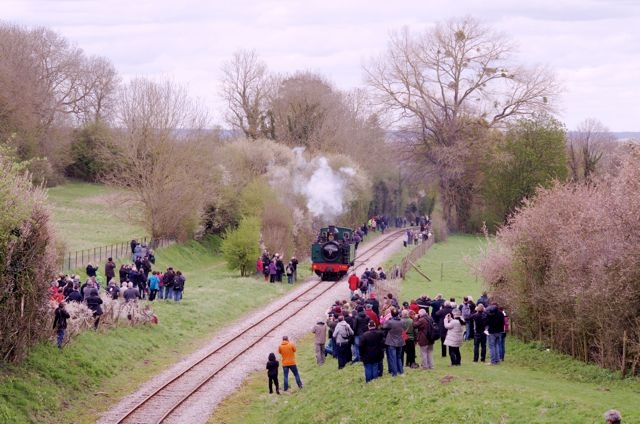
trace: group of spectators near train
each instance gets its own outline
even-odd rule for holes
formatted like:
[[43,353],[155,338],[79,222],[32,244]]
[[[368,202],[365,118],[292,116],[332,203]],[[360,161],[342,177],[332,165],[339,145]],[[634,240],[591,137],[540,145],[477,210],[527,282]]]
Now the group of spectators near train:
[[61,348],[67,326],[67,321],[70,317],[65,308],[65,302],[85,303],[88,308],[93,311],[94,321],[94,329],[98,328],[100,317],[103,313],[102,307],[103,301],[100,295],[100,290],[104,287],[105,294],[114,300],[121,300],[125,303],[135,302],[139,299],[147,299],[151,302],[157,299],[173,300],[176,304],[182,300],[186,279],[182,272],[169,267],[163,272],[152,270],[152,266],[155,262],[154,252],[145,245],[132,240],[131,244],[132,258],[132,263],[122,263],[118,270],[119,282],[116,278],[117,263],[110,257],[104,265],[104,277],[98,274],[99,267],[89,263],[86,267],[87,280],[82,284],[79,275],[72,275],[60,274],[58,279],[50,284],[50,299],[58,304],[54,314],[54,321],[53,326],[57,333],[57,346]]
[[368,382],[383,375],[383,364],[385,355],[389,372],[393,377],[404,373],[404,367],[419,368],[416,356],[416,346],[419,352],[422,369],[434,369],[433,355],[434,345],[440,340],[442,357],[450,356],[451,366],[461,366],[460,348],[465,340],[473,341],[473,362],[486,362],[487,344],[490,352],[488,365],[498,365],[505,358],[505,341],[509,326],[509,316],[496,302],[490,302],[485,292],[475,302],[471,296],[466,296],[460,305],[453,297],[446,301],[440,293],[432,299],[426,296],[400,304],[391,292],[384,296],[380,303],[374,291],[369,291],[368,296],[357,290],[350,300],[336,301],[330,308],[326,316],[318,320],[312,330],[315,335],[315,349],[317,364],[322,365],[327,354],[337,359],[339,370],[351,363],[362,362],[364,366],[365,381]]
[[286,275],[288,284],[293,284],[297,279],[297,267],[299,262],[296,256],[292,256],[286,267],[280,254],[276,253],[271,256],[266,248],[260,257],[257,258],[256,265],[256,276],[259,278],[264,277],[265,282],[267,281],[271,283],[283,282],[283,276]]

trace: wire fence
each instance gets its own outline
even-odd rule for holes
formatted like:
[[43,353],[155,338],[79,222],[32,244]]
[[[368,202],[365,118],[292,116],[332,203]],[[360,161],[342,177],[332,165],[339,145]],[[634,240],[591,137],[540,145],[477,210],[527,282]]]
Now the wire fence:
[[[131,259],[132,256],[131,241],[121,243],[70,252],[65,253],[62,262],[62,271],[66,272],[74,269],[86,267],[86,265],[90,263],[94,265],[104,262],[111,256],[114,260],[125,258]],[[154,250],[174,244],[175,240],[164,238],[155,239],[144,237],[136,240],[142,244],[146,244],[149,248]]]

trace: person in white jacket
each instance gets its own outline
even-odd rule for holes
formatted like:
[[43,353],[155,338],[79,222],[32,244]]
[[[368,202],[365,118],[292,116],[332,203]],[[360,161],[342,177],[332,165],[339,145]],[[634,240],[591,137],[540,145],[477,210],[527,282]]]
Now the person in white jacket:
[[448,346],[449,354],[451,361],[451,366],[457,366],[461,365],[461,361],[460,346],[462,345],[465,326],[465,322],[461,315],[460,309],[452,309],[452,312],[445,317],[444,322],[445,328],[447,328],[447,333],[444,345]]

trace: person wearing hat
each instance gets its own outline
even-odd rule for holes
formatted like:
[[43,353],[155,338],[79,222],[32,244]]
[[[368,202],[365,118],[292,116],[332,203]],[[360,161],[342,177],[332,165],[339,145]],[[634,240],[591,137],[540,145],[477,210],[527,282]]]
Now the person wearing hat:
[[323,318],[319,318],[316,323],[312,329],[312,332],[315,336],[315,340],[314,342],[317,365],[323,365],[325,361],[325,347],[327,336],[327,330]]
[[455,308],[445,317],[444,325],[447,330],[447,334],[444,342],[444,346],[448,346],[451,363],[451,366],[460,366],[461,362],[460,347],[463,342],[463,337],[465,326],[465,322],[461,316],[461,313],[459,309]]
[[359,352],[360,350],[360,358],[364,365],[365,381],[367,383],[374,379],[382,376],[382,372],[385,346],[384,340],[385,340],[384,332],[376,328],[375,322],[369,321],[367,330],[360,339]]

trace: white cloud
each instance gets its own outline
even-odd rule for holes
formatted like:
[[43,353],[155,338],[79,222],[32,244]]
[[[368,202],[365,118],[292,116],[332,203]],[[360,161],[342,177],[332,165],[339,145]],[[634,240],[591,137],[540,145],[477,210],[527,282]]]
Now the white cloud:
[[164,0],[3,0],[3,20],[29,26],[42,25],[56,30],[89,53],[110,58],[125,78],[142,75],[167,76],[190,87],[194,95],[203,98],[217,116],[222,116],[217,87],[221,65],[239,48],[256,50],[272,71],[286,73],[304,70],[319,72],[342,89],[362,85],[362,63],[385,49],[389,32],[405,25],[414,30],[422,30],[437,21],[467,15],[476,16],[513,39],[519,46],[519,58],[526,63],[545,64],[558,73],[567,88],[562,101],[564,121],[570,129],[587,117],[597,118],[614,130],[640,130],[638,99],[640,95],[640,81],[637,77],[640,63],[640,3],[632,0],[539,0],[535,2],[458,0],[431,2],[412,0],[393,2],[386,0],[276,0],[262,1],[240,0],[183,0],[179,2]]

